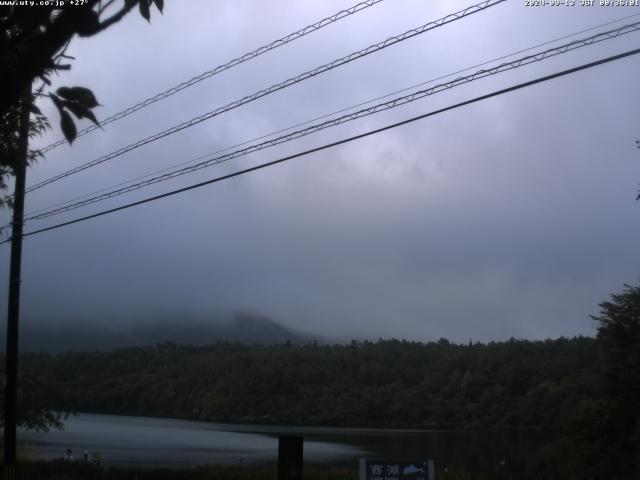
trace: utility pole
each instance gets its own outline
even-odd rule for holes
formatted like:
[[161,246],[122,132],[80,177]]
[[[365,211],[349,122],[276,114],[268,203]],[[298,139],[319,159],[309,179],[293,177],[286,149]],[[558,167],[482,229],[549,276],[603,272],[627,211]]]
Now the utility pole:
[[19,325],[22,243],[26,173],[28,149],[30,109],[31,105],[31,86],[23,96],[20,106],[19,121],[18,158],[15,168],[15,183],[11,245],[9,288],[6,346],[6,381],[4,415],[4,451],[5,479],[10,480],[15,480],[17,405],[17,381]]

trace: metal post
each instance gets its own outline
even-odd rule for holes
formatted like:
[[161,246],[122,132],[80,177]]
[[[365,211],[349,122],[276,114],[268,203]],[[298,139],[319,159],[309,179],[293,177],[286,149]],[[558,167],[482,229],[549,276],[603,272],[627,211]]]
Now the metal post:
[[278,480],[303,480],[303,437],[299,436],[281,436],[279,439],[278,466]]
[[31,90],[24,95],[21,104],[20,120],[19,128],[18,161],[15,167],[15,184],[12,229],[8,306],[6,347],[6,380],[4,414],[4,462],[7,480],[15,479],[16,448],[17,398],[17,380],[20,294],[23,220],[29,128],[29,120],[31,100]]

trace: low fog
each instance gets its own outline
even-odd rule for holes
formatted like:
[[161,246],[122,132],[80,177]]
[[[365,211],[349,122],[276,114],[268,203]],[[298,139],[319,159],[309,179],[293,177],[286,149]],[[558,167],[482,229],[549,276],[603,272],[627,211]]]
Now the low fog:
[[[639,121],[640,63],[633,57],[527,88],[260,171],[107,216],[26,238],[23,251],[22,317],[25,330],[42,345],[58,345],[64,337],[104,338],[105,347],[120,343],[187,341],[197,337],[255,341],[341,341],[392,337],[423,341],[444,337],[457,342],[592,335],[599,302],[639,279],[640,204],[634,200],[640,180]],[[28,195],[28,213],[443,75],[630,14],[626,10],[601,8],[527,9],[519,2],[506,2],[245,106]],[[183,8],[172,2],[148,24],[135,14],[92,40],[75,39],[69,53],[76,57],[72,70],[56,79],[57,84],[91,86],[101,104],[99,119],[353,3],[348,1],[306,2],[193,2]],[[50,153],[27,172],[29,185],[301,72],[466,6],[469,2],[392,1],[384,3],[216,77]],[[638,32],[446,92],[396,110],[364,119],[85,209],[26,226],[26,232],[173,189],[353,135],[523,81],[624,51],[638,44]],[[0,293],[7,291],[9,247],[1,245]],[[45,145],[60,137],[57,114],[43,101],[55,128],[36,144]],[[0,295],[0,308],[6,311],[6,295]]]

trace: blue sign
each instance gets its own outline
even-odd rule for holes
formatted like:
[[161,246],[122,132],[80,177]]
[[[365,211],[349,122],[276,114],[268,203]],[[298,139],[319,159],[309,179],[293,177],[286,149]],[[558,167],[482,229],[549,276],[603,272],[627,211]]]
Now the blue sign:
[[360,480],[435,480],[435,472],[433,460],[423,460],[414,462],[373,459],[360,459]]

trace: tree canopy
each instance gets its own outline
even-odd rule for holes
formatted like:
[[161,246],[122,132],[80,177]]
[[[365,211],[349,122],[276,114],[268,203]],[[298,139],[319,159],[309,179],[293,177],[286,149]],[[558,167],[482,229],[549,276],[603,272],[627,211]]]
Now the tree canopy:
[[[162,13],[164,0],[84,0],[80,2],[45,2],[51,5],[23,5],[19,2],[12,6],[0,5],[0,77],[2,84],[0,91],[0,191],[7,189],[7,177],[13,173],[17,161],[21,161],[16,154],[18,137],[18,117],[24,95],[31,94],[32,114],[30,136],[39,135],[49,128],[48,120],[33,103],[36,98],[49,97],[59,112],[61,129],[67,140],[72,143],[76,135],[75,119],[87,119],[97,124],[98,120],[92,110],[99,103],[91,90],[82,86],[64,87],[50,92],[50,77],[53,73],[71,69],[72,58],[65,53],[73,37],[91,37],[114,25],[136,6],[145,19],[150,20],[152,4]],[[36,151],[30,151],[27,162],[32,162],[40,154]],[[0,207],[5,203],[0,199]]]
[[569,340],[528,341],[514,340],[499,343],[459,345],[444,341],[423,344],[404,341],[354,342],[347,345],[249,345],[222,343],[202,347],[171,344],[120,349],[108,352],[72,352],[60,355],[24,354],[21,361],[23,372],[47,379],[57,386],[61,394],[48,402],[50,409],[133,415],[145,415],[225,422],[343,426],[420,428],[450,428],[555,427],[561,418],[571,416],[579,405],[590,400],[589,389],[594,380],[594,339],[581,337]]
[[[24,168],[24,162],[31,163],[42,154],[36,150],[27,150],[25,159],[25,132],[30,137],[40,135],[51,126],[48,119],[35,104],[35,98],[48,97],[59,111],[62,132],[71,144],[77,132],[72,115],[77,119],[88,119],[98,125],[98,121],[92,109],[99,105],[91,89],[78,86],[58,88],[55,92],[50,90],[51,84],[49,77],[54,73],[72,68],[66,50],[74,36],[89,37],[97,34],[116,23],[137,5],[143,18],[150,20],[150,9],[153,4],[162,12],[164,0],[126,0],[120,1],[84,0],[80,2],[40,2],[36,5],[29,2],[4,2],[0,7],[0,163],[0,192],[6,190],[8,177],[15,174],[19,166]],[[23,379],[19,387],[22,391],[20,423],[31,428],[60,427],[59,416],[51,413],[38,402],[33,382]],[[7,372],[7,398],[14,398],[15,388],[15,362],[7,361]],[[11,203],[11,197],[0,198],[0,207]],[[20,128],[25,126],[28,117],[28,129]],[[11,405],[13,401],[7,400],[7,405]],[[8,413],[13,410],[7,406]]]
[[594,448],[593,454],[599,459],[598,478],[638,478],[640,474],[640,371],[640,288],[627,285],[621,293],[611,295],[611,299],[600,304],[600,315],[592,317],[598,322],[597,342],[599,349],[599,405],[596,411],[587,436]]

